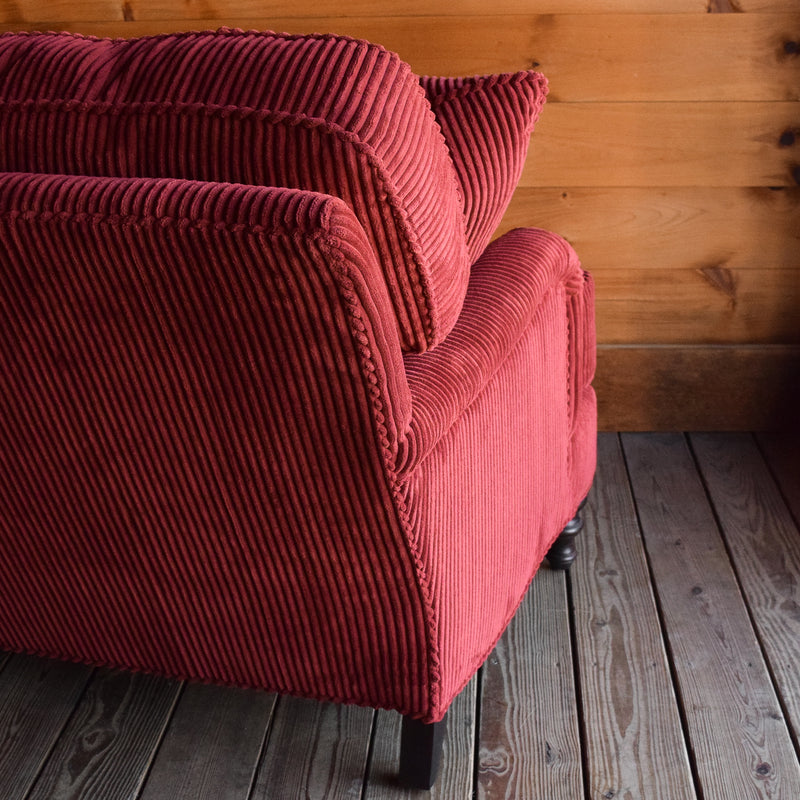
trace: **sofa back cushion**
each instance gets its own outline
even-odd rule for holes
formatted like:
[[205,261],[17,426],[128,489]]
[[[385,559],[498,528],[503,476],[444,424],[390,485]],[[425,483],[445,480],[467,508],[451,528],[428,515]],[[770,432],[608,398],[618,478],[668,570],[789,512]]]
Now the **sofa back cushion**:
[[469,268],[461,193],[456,174],[438,125],[414,74],[396,55],[367,42],[334,36],[294,36],[223,29],[207,32],[112,40],[65,34],[7,34],[0,36],[0,170],[127,177],[166,177],[307,189],[340,197],[354,210],[383,268],[404,350],[423,351],[447,336],[463,304]]
[[441,127],[461,184],[466,220],[466,233],[470,258],[473,263],[484,251],[506,210],[522,173],[531,136],[546,99],[548,87],[546,78],[540,73],[530,70],[522,72],[464,78],[421,77],[420,81]]

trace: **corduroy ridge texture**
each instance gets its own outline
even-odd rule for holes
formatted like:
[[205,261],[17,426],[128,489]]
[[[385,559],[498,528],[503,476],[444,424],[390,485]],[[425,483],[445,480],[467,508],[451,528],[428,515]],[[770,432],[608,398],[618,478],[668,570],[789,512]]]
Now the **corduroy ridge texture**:
[[341,201],[307,192],[185,182],[11,174],[0,178],[0,586],[0,646],[57,656],[429,713],[433,646],[427,639],[430,623],[415,557],[399,520],[390,475],[411,410],[385,285],[359,224]]
[[[456,172],[471,212],[442,276],[429,260],[430,283],[455,298],[450,324],[414,329],[422,262],[407,246],[393,196],[361,191],[363,161],[346,136],[339,151],[310,140],[299,147],[282,125],[257,126],[273,112],[247,105],[268,93],[313,93],[313,77],[349,76],[351,93],[315,99],[374,132],[373,156],[388,136],[399,164],[425,153],[424,173],[440,158],[417,143],[431,117],[410,112],[401,136],[392,126],[423,94],[416,77],[408,95],[387,91],[389,72],[407,75],[382,49],[336,37],[291,37],[223,31],[120,42],[51,35],[0,37],[0,157],[11,172],[0,180],[0,648],[399,710],[429,722],[440,717],[497,641],[547,550],[588,490],[595,466],[593,283],[564,239],[539,229],[515,230],[483,249],[491,233],[483,218],[502,214],[524,158],[527,138],[544,97],[544,82],[533,73],[427,84],[454,160],[449,188],[413,185],[410,161],[405,167],[407,213],[439,237]],[[265,86],[245,55],[262,60],[266,43],[292,51],[290,85]],[[203,100],[142,99],[168,75],[176,84],[203,84]],[[276,174],[258,164],[264,146],[301,161]],[[289,174],[315,185],[283,188],[246,185]],[[395,245],[402,251],[404,278],[384,260]],[[319,191],[315,169],[341,185]],[[377,241],[375,213],[392,232]],[[204,64],[164,51],[167,42]],[[211,85],[234,105],[217,105]],[[474,254],[467,286],[461,273]],[[127,70],[137,63],[139,87]]]
[[463,303],[469,268],[461,194],[456,174],[440,129],[415,75],[397,55],[368,42],[335,36],[294,36],[223,29],[218,31],[111,40],[67,34],[5,34],[0,37],[0,170],[130,177],[169,177],[300,188],[342,197],[354,211],[383,267],[404,349],[421,351],[443,339],[452,327]]
[[545,76],[535,71],[463,78],[422,77],[420,81],[441,127],[459,178],[464,198],[468,249],[472,262],[481,254],[493,235],[507,207],[522,172],[531,136],[547,96],[548,85]]

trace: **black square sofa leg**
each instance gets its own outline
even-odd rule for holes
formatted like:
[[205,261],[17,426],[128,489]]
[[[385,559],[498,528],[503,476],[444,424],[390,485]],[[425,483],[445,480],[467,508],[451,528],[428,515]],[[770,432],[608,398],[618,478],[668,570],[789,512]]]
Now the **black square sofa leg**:
[[408,788],[427,790],[431,788],[437,777],[441,757],[442,745],[446,723],[446,717],[439,722],[426,724],[404,715],[402,722],[399,779],[402,784]]

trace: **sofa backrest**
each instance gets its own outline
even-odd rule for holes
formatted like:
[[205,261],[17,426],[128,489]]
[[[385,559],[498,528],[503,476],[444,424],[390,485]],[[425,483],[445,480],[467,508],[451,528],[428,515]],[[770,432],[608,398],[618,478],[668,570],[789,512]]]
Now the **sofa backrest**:
[[340,197],[354,210],[382,266],[404,350],[422,351],[442,340],[455,323],[463,302],[469,271],[462,200],[456,174],[438,125],[414,74],[397,56],[374,44],[337,36],[294,36],[223,29],[219,31],[112,40],[65,34],[7,34],[0,36],[0,170],[124,177],[166,177],[307,189]]

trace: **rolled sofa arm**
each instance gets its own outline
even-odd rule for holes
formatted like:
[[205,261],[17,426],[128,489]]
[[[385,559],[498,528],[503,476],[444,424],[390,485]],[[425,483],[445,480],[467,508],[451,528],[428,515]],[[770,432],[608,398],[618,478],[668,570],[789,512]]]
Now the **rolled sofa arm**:
[[[423,607],[412,557],[396,515],[389,470],[410,411],[397,334],[380,274],[350,211],[338,200],[309,192],[184,181],[6,174],[0,176],[0,545],[0,647],[83,661],[418,712],[428,706],[424,691],[429,658]],[[402,664],[408,680],[396,680],[396,665]]]
[[[454,329],[443,343],[428,353],[403,355],[412,399],[412,414],[406,459],[402,466],[404,472],[412,471],[484,388],[531,324],[540,305],[549,292],[562,291],[565,295],[565,314],[575,302],[585,307],[584,295],[592,292],[591,278],[584,272],[572,247],[559,235],[535,228],[512,230],[488,246],[474,265],[462,313]],[[573,342],[571,349],[588,363],[574,371],[577,379],[589,384],[594,372],[594,342]]]

